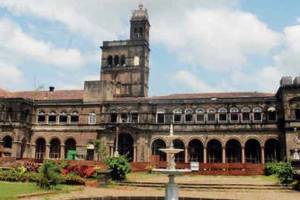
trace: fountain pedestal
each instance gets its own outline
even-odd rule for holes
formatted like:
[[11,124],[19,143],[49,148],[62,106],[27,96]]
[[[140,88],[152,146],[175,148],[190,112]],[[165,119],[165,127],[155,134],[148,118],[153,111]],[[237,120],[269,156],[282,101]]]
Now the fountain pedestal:
[[169,182],[167,184],[165,192],[165,200],[177,200],[178,198],[178,186],[175,182],[175,175],[171,175],[171,174],[167,177],[169,177]]

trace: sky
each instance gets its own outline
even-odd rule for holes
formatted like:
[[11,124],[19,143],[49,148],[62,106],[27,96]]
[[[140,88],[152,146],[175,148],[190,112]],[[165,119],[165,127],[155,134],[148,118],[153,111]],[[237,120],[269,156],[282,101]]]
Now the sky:
[[0,0],[0,88],[13,91],[28,90],[46,90],[50,86],[54,86],[58,89],[82,89],[85,80],[100,80],[101,43],[106,40],[117,40],[129,38],[130,19],[132,12],[141,2],[148,10],[151,26],[150,35],[150,76],[149,95],[164,95],[172,93],[217,92],[255,91],[264,92],[277,92],[281,76],[300,76],[300,0],[294,0],[183,0],[68,0]]

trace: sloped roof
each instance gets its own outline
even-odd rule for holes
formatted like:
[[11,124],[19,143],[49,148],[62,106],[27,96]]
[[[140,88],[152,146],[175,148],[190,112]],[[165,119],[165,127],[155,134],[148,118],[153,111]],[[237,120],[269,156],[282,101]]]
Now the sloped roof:
[[83,99],[83,90],[56,90],[51,92],[49,91],[26,91],[14,92],[13,95],[14,97],[18,97],[26,99],[41,100],[66,100],[79,99]]

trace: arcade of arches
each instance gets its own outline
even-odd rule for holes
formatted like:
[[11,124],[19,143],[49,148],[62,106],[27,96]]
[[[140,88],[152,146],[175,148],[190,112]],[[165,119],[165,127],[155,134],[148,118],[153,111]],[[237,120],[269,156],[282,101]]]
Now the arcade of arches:
[[[182,153],[177,154],[175,158],[176,162],[183,162],[188,163],[188,162],[213,163],[258,163],[273,162],[280,161],[281,157],[281,151],[280,142],[275,139],[268,139],[263,146],[255,139],[251,139],[247,140],[244,147],[242,145],[239,141],[235,139],[231,139],[226,142],[224,146],[222,144],[218,139],[212,139],[208,141],[206,147],[199,139],[193,139],[188,142],[187,146],[184,145],[184,142],[177,138],[174,142],[174,147],[177,148],[183,149]],[[161,161],[166,161],[166,155],[162,152],[158,150],[166,147],[166,142],[162,139],[155,139],[151,145],[152,158]]]

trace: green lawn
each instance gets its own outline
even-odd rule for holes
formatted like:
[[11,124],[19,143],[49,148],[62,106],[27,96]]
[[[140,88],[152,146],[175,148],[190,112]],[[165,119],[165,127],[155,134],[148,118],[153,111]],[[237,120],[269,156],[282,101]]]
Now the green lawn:
[[[16,199],[17,195],[24,194],[34,193],[41,192],[46,192],[46,190],[43,190],[37,187],[35,183],[27,183],[9,182],[4,182],[0,181],[0,200],[7,200]],[[60,185],[56,187],[57,191],[63,190],[67,190],[71,187],[69,186],[64,186]]]

